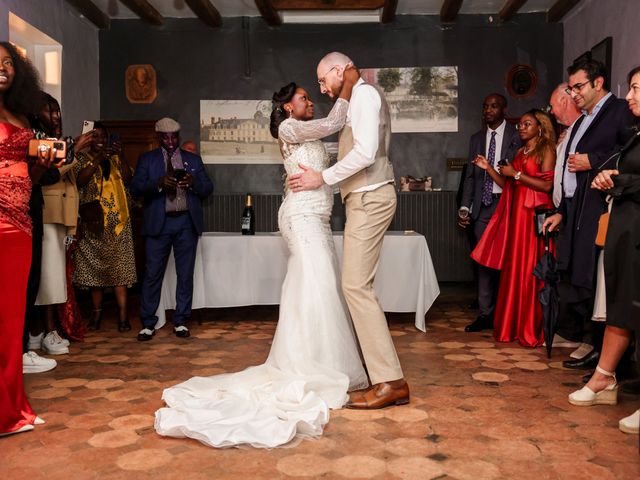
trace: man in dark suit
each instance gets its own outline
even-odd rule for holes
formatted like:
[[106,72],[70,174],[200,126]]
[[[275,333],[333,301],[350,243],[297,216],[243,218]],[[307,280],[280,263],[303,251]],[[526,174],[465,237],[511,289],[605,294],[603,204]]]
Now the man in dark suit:
[[[472,226],[476,244],[485,230],[497,206],[502,190],[485,171],[475,165],[475,160],[478,155],[484,156],[495,168],[501,159],[511,162],[522,143],[514,126],[506,122],[505,117],[507,102],[504,96],[494,93],[486,97],[483,103],[483,120],[485,127],[471,137],[467,169],[466,167],[458,223],[463,229]],[[465,328],[468,333],[493,328],[493,316],[499,280],[499,271],[478,265],[478,295],[479,315],[476,320]]]
[[144,206],[143,233],[146,237],[146,265],[141,297],[141,320],[143,327],[136,338],[140,341],[152,340],[157,320],[155,313],[159,304],[162,283],[168,258],[173,247],[177,272],[176,309],[173,317],[174,333],[179,337],[188,337],[190,333],[186,325],[191,313],[193,286],[193,276],[198,238],[203,229],[202,201],[213,192],[213,185],[204,168],[201,157],[178,148],[180,141],[179,135],[180,125],[170,118],[164,118],[155,123],[161,147],[140,156],[130,188],[132,195],[144,196]]
[[594,245],[600,216],[607,209],[603,197],[597,190],[590,188],[593,179],[601,168],[615,168],[615,159],[609,160],[631,136],[633,118],[626,101],[617,98],[605,88],[606,70],[603,64],[594,60],[583,60],[568,67],[569,78],[567,91],[583,114],[581,121],[572,131],[565,158],[557,160],[564,162],[562,183],[563,195],[556,215],[551,216],[544,224],[552,231],[562,224],[563,233],[559,239],[557,251],[559,268],[563,273],[560,310],[563,324],[573,324],[574,336],[569,340],[581,340],[595,349],[581,348],[586,354],[580,358],[564,362],[566,368],[591,368],[597,364],[603,331],[599,321],[591,325],[595,289],[597,257],[599,249]]

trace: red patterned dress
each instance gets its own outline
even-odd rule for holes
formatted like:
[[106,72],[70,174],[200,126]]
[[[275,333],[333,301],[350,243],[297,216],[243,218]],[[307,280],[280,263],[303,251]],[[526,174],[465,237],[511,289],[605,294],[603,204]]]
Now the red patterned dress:
[[0,305],[0,337],[1,341],[0,356],[0,433],[13,432],[35,421],[36,415],[29,404],[24,391],[22,367],[22,338],[26,301],[26,289],[31,261],[31,220],[28,213],[28,206],[32,185],[29,176],[26,155],[29,140],[34,136],[32,130],[20,128],[8,123],[0,122]]

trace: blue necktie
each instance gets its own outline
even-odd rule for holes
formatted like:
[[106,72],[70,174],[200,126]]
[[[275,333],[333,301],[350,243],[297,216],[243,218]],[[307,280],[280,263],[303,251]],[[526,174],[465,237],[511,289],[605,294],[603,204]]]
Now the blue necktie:
[[[493,202],[493,180],[489,174],[485,171],[484,181],[482,195],[482,204],[485,206],[490,206]],[[492,130],[491,136],[487,158],[489,165],[493,166],[495,162],[496,144],[495,138],[496,132]]]

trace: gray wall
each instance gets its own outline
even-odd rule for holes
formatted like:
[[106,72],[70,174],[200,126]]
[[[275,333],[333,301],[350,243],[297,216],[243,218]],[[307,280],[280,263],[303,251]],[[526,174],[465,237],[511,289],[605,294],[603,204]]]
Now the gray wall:
[[[536,97],[523,101],[510,100],[509,114],[517,116],[530,108],[547,104],[549,94],[562,76],[562,25],[545,23],[544,15],[519,15],[513,21],[503,25],[489,24],[485,16],[461,16],[455,25],[443,27],[436,16],[399,16],[392,25],[289,25],[276,28],[268,27],[261,18],[245,19],[250,56],[246,59],[242,18],[225,18],[222,29],[210,29],[195,19],[167,20],[163,27],[150,27],[137,20],[113,21],[110,31],[100,31],[100,65],[101,117],[112,120],[135,119],[156,119],[167,115],[175,117],[183,124],[183,138],[199,138],[199,100],[204,99],[238,99],[271,98],[273,91],[293,80],[309,89],[320,103],[316,115],[325,115],[330,107],[328,100],[319,98],[315,69],[318,60],[328,51],[339,50],[351,56],[359,67],[387,67],[457,65],[459,69],[459,133],[394,134],[391,152],[397,175],[434,176],[434,187],[457,189],[459,172],[446,172],[446,157],[466,157],[470,134],[479,129],[482,98],[491,91],[505,92],[504,79],[507,71],[513,63],[533,64],[540,76]],[[272,165],[212,165],[208,168],[218,192],[281,192],[281,167]],[[127,65],[150,62],[155,67],[158,77],[158,99],[151,105],[128,104],[124,91],[124,73]],[[250,75],[244,75],[249,64]]]
[[85,19],[79,17],[64,0],[0,0],[0,39],[9,39],[9,27],[8,12],[13,13],[51,37],[63,46],[62,61],[62,109],[65,134],[77,135],[81,132],[82,122],[85,118],[98,118],[100,110],[98,47],[98,30]]
[[640,19],[640,2],[636,0],[583,0],[576,9],[569,14],[563,21],[564,27],[564,63],[565,71],[575,58],[591,48],[609,35],[613,38],[612,69],[611,90],[615,94],[623,98],[628,91],[627,74],[633,67],[640,65],[638,30],[638,23]]

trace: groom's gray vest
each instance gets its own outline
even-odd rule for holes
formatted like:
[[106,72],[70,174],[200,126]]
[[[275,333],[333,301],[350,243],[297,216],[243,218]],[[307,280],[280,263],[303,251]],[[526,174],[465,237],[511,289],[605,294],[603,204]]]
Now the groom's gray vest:
[[[379,117],[378,146],[375,158],[375,162],[370,166],[361,170],[350,177],[344,180],[339,184],[341,195],[343,201],[349,193],[365,186],[394,180],[394,174],[392,165],[388,157],[388,153],[391,135],[391,125],[389,108],[383,93],[380,89],[373,85],[367,84],[361,85],[369,85],[377,90],[381,99],[381,105]],[[339,143],[337,161],[342,160],[353,147],[353,133],[350,126],[345,125],[339,135]]]

